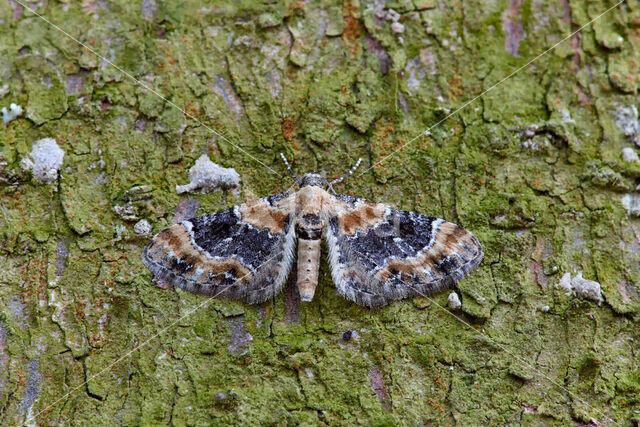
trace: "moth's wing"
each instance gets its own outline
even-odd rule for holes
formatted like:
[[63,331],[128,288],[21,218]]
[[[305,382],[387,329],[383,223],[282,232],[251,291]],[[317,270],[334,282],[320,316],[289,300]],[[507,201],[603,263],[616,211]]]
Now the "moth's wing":
[[347,196],[335,195],[332,200],[326,235],[332,276],[340,294],[350,300],[367,307],[381,306],[397,299],[433,294],[451,286],[479,264],[483,257],[482,248],[476,237],[462,227],[438,218],[400,210],[381,204]]
[[235,299],[250,304],[261,303],[275,295],[281,290],[292,266],[295,246],[295,232],[292,222],[292,209],[293,197],[285,194],[264,198],[221,211],[197,217],[172,226],[155,235],[143,252],[143,262],[156,276],[172,285],[197,294]]

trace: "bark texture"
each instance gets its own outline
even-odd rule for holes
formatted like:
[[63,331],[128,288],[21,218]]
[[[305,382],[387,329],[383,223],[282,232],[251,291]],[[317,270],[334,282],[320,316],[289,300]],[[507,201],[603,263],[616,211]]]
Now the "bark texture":
[[[0,107],[22,106],[23,113],[0,127],[0,424],[42,425],[369,424],[572,424],[632,425],[640,422],[640,167],[639,160],[640,2],[627,1],[425,134],[425,130],[615,4],[612,0],[467,0],[223,1],[28,1],[39,13],[103,57],[98,57],[12,0],[0,0]],[[174,221],[286,190],[290,181],[277,153],[284,151],[298,173],[317,170],[329,178],[338,176],[363,157],[364,167],[340,186],[338,191],[451,220],[476,233],[487,254],[481,266],[457,286],[462,308],[446,312],[448,292],[369,311],[336,296],[325,258],[313,302],[300,304],[292,284],[275,299],[256,308],[156,287],[141,261],[146,219],[155,233]],[[174,187],[188,182],[188,170],[202,154],[238,172],[243,182],[237,191],[177,194]],[[50,184],[27,168],[34,141],[52,137],[64,152],[63,166]],[[568,291],[571,286],[599,286],[603,295]],[[406,148],[381,163],[376,163],[418,135]]]

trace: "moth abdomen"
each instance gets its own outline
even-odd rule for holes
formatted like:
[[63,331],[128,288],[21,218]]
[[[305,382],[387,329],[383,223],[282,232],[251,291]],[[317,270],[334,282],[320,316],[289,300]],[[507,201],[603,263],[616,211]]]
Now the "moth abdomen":
[[318,280],[319,264],[321,252],[320,239],[311,240],[299,238],[298,243],[297,272],[297,285],[301,300],[306,302],[311,301],[314,295]]

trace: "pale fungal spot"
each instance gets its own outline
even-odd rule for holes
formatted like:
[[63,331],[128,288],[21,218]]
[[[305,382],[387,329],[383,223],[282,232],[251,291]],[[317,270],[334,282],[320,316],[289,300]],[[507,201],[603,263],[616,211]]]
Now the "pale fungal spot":
[[115,240],[117,241],[122,240],[123,236],[125,236],[127,231],[126,227],[124,225],[120,224],[114,227],[115,232],[116,236]]
[[35,142],[29,157],[22,158],[20,165],[25,170],[31,170],[35,179],[43,183],[52,183],[56,181],[58,176],[58,172],[63,164],[64,152],[57,144],[54,138],[45,138]]
[[398,22],[394,22],[391,26],[392,32],[397,35],[400,34],[404,33],[405,29],[404,25]]
[[571,117],[570,111],[566,109],[562,109],[561,111],[562,121],[565,123],[571,124],[575,124],[575,120]]
[[6,124],[11,121],[18,117],[23,111],[22,107],[14,103],[11,103],[9,108],[7,111],[7,107],[3,107],[1,110],[3,116],[3,120],[5,124]]
[[232,168],[223,168],[210,160],[207,155],[202,155],[196,162],[189,172],[190,183],[185,185],[176,185],[176,193],[182,193],[192,191],[196,189],[201,189],[202,193],[206,193],[217,188],[226,188],[237,187],[240,182],[239,174]]
[[158,6],[155,0],[143,0],[141,7],[141,14],[143,18],[148,21],[152,21],[158,14]]
[[561,287],[567,291],[566,296],[571,295],[572,291],[571,282],[571,277],[570,273],[565,273],[562,277],[559,283],[558,284],[559,287]]
[[628,136],[632,136],[639,132],[640,127],[638,123],[638,113],[637,109],[635,105],[631,105],[627,107],[621,107],[617,108],[615,112],[616,120],[616,124],[624,135]]
[[566,295],[568,296],[574,294],[581,298],[588,299],[601,303],[604,301],[601,290],[601,286],[598,282],[582,278],[582,272],[578,272],[576,276],[572,278],[570,273],[565,273],[558,284],[558,286],[566,290]]
[[578,275],[572,279],[571,283],[574,291],[579,297],[596,301],[600,304],[603,300],[601,290],[601,286],[598,282],[582,278],[582,272],[578,272]]
[[622,197],[621,202],[623,206],[627,211],[629,215],[633,216],[640,217],[640,194],[634,193],[630,194],[626,194]]
[[462,304],[457,293],[455,292],[451,292],[448,297],[448,304],[449,306],[452,310],[456,310],[460,308]]
[[394,22],[397,22],[400,18],[400,14],[396,11],[393,9],[388,9],[386,12],[386,17],[385,15],[386,20]]
[[633,149],[629,147],[626,147],[622,149],[622,157],[625,162],[635,163],[636,162],[640,162],[638,155]]
[[524,135],[529,138],[530,138],[534,137],[539,127],[538,125],[533,124],[528,126],[527,126],[524,132]]
[[134,220],[137,218],[135,214],[135,206],[130,202],[123,205],[116,205],[113,207],[113,211],[122,218],[126,220]]
[[141,220],[137,222],[134,226],[134,232],[139,235],[150,235],[151,233],[151,226],[147,220],[145,219],[141,219]]

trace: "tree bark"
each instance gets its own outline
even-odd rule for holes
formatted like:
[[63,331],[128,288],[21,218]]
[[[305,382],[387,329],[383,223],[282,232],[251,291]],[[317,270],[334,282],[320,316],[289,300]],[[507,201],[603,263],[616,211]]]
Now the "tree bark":
[[[5,425],[404,424],[638,424],[640,420],[640,183],[638,96],[640,53],[640,2],[628,0],[601,16],[616,2],[583,0],[502,0],[494,2],[441,0],[286,2],[61,1],[27,2],[42,18],[25,9],[18,0],[0,1],[0,107],[20,106],[24,111],[0,128],[0,422]],[[248,306],[156,286],[140,255],[151,235],[176,221],[285,191],[292,183],[277,153],[284,152],[298,175],[315,170],[329,178],[340,176],[362,156],[364,165],[337,191],[456,222],[475,233],[484,247],[485,261],[457,285],[461,308],[448,308],[448,292],[398,302],[370,311],[337,296],[324,252],[318,288],[311,303],[300,303],[291,276],[284,292],[261,306]],[[242,179],[239,189],[177,194],[175,187],[189,182],[188,170],[203,153],[222,166],[235,169]],[[52,137],[65,156],[57,174],[52,151],[36,159],[36,141]]]

